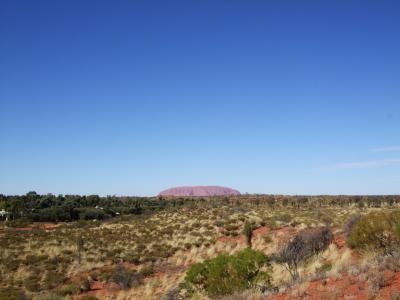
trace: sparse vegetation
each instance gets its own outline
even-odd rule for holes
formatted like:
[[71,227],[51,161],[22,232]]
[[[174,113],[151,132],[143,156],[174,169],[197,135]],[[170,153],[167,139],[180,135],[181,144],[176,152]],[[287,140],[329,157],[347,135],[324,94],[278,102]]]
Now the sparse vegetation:
[[[65,198],[41,196],[32,193],[21,198],[39,214],[46,208],[71,206],[77,214],[76,219],[48,224],[33,222],[28,208],[17,207],[14,220],[0,223],[0,242],[4,250],[0,254],[0,287],[3,298],[25,295],[28,299],[42,297],[83,297],[87,292],[91,295],[103,292],[120,294],[135,299],[160,299],[165,295],[184,295],[189,298],[204,297],[208,292],[192,282],[177,286],[177,282],[182,282],[190,266],[212,260],[222,255],[231,258],[245,249],[257,251],[271,258],[273,268],[265,267],[269,279],[264,283],[241,285],[237,291],[228,284],[233,280],[226,280],[226,291],[232,292],[232,297],[239,297],[243,293],[262,298],[274,292],[273,286],[283,290],[294,288],[293,278],[299,284],[312,278],[319,280],[331,276],[342,276],[347,272],[354,274],[367,274],[362,266],[349,264],[351,250],[369,262],[368,267],[384,264],[385,268],[379,268],[374,272],[380,274],[389,269],[393,272],[400,272],[397,253],[399,233],[397,223],[398,197],[322,197],[242,196],[204,198],[151,199],[123,198],[64,196]],[[84,207],[94,206],[90,208],[104,211],[108,216],[102,220],[92,220],[80,217]],[[370,275],[364,275],[371,289],[367,289],[371,294],[380,292],[379,277]],[[339,250],[341,239],[353,247]],[[0,201],[9,201],[17,203],[15,198],[2,196]],[[339,244],[330,244],[333,232]],[[378,263],[376,255],[387,257]],[[385,220],[377,224],[374,220]],[[135,210],[129,214],[130,207]],[[111,204],[105,204],[109,199]]]

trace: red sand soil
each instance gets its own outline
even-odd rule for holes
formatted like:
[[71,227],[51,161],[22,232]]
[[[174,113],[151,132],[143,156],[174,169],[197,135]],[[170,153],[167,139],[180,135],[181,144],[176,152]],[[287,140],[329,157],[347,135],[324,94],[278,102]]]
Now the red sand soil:
[[18,227],[14,229],[16,230],[14,231],[29,231],[33,229],[32,227]]
[[223,243],[246,243],[246,239],[244,235],[240,235],[236,236],[223,236],[218,238],[217,241]]
[[42,229],[50,231],[53,230],[59,226],[59,224],[49,223],[44,223],[39,226],[42,228]]
[[[41,223],[43,224],[39,224],[38,227],[47,231],[49,231],[53,230],[59,226],[59,224],[51,223]],[[17,227],[13,229],[16,231],[29,231],[33,229],[33,227]]]
[[253,232],[253,236],[256,237],[263,236],[267,234],[271,233],[271,229],[267,227],[263,226],[265,227],[260,227],[254,230]]

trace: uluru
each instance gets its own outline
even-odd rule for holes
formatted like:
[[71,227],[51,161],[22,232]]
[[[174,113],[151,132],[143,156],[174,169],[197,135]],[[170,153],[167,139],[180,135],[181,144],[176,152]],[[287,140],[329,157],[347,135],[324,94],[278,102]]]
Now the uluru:
[[179,187],[175,187],[167,189],[159,193],[159,196],[175,196],[198,197],[217,196],[240,195],[239,191],[231,188],[219,186],[183,186]]

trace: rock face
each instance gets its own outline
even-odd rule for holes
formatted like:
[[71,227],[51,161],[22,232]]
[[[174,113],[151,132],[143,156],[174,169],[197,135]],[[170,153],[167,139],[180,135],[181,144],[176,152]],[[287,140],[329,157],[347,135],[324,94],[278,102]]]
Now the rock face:
[[236,195],[240,195],[240,192],[236,190],[230,188],[218,186],[186,186],[182,187],[176,187],[165,190],[159,193],[159,196],[184,196],[188,197],[195,196],[193,197],[200,196],[204,196],[202,197],[211,196],[215,196]]

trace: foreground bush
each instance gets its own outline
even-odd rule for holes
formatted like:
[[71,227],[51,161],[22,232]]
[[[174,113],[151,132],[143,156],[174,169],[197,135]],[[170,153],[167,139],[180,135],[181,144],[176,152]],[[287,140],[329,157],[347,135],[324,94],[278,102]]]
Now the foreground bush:
[[381,252],[385,254],[392,254],[400,244],[400,211],[396,211],[392,212],[372,212],[360,218],[353,226],[347,241],[348,245],[353,249],[368,250],[377,252]]
[[277,262],[285,266],[285,267],[289,272],[293,280],[297,279],[299,277],[298,268],[300,263],[323,251],[327,249],[333,239],[333,235],[330,228],[323,227],[321,228],[307,229],[300,232],[285,246],[275,258]]
[[269,258],[261,252],[248,248],[234,255],[222,255],[210,260],[206,260],[202,263],[194,264],[188,271],[185,280],[188,284],[192,285],[196,288],[205,290],[210,297],[217,297],[231,294],[238,291],[242,291],[258,284],[270,285],[270,267]]

